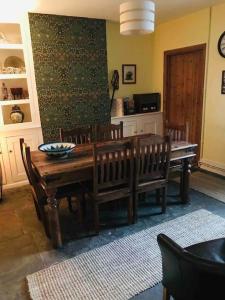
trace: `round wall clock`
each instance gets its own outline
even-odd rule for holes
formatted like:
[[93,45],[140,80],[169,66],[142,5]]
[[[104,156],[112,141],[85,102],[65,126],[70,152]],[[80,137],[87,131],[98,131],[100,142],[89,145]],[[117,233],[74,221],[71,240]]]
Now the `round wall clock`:
[[218,50],[221,56],[225,58],[225,32],[223,32],[219,39],[218,44]]

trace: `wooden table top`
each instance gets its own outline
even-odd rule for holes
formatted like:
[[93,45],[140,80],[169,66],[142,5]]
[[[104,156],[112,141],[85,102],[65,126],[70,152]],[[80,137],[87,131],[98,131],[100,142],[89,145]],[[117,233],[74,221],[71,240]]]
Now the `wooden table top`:
[[[49,157],[44,153],[40,151],[32,151],[31,156],[32,162],[40,177],[44,179],[49,176],[54,176],[58,174],[64,174],[93,167],[92,144],[86,145],[77,145],[73,152],[69,154],[69,156],[65,158],[53,158]],[[171,148],[172,153],[171,160],[179,159],[174,157],[173,152],[179,152],[182,150],[193,149],[197,147],[197,144],[193,144],[182,141],[180,142],[172,143]],[[196,155],[192,152],[190,152],[190,156]]]

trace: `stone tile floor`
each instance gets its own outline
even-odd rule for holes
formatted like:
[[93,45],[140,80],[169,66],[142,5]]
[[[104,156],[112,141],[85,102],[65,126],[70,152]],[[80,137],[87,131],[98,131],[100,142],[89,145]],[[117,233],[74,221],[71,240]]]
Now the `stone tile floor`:
[[[66,205],[62,205],[61,211],[61,216],[62,230],[65,241],[64,247],[59,250],[52,249],[51,244],[45,235],[42,225],[37,219],[33,204],[29,186],[19,188],[5,191],[4,196],[4,200],[0,205],[0,300],[20,300],[29,299],[25,279],[26,275],[32,273],[50,265],[102,245],[119,238],[136,232],[159,223],[167,221],[201,208],[204,208],[218,215],[225,217],[225,204],[212,198],[193,190],[190,193],[191,203],[184,205],[180,204],[176,198],[168,197],[168,208],[165,215],[160,214],[160,209],[155,204],[154,198],[149,196],[147,200],[142,202],[140,206],[140,217],[137,223],[131,226],[124,225],[114,228],[102,229],[99,236],[93,236],[92,231],[84,230],[77,225],[76,215],[69,213]],[[143,300],[155,300],[162,299],[162,287],[159,283],[157,286],[142,293],[133,298]],[[125,219],[125,213],[121,207],[120,213],[110,209],[110,217],[106,209],[101,214],[103,223],[114,220],[122,225]],[[168,194],[175,193],[178,188],[177,183],[170,183]]]

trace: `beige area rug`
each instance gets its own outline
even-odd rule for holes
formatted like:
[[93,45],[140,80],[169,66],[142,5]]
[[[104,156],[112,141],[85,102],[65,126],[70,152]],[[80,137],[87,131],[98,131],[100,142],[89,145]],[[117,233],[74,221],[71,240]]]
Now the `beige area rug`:
[[192,189],[196,190],[216,199],[221,201],[225,203],[225,179],[209,174],[201,172],[194,172],[191,176],[190,185]]
[[161,262],[161,255],[156,238],[159,233],[165,233],[177,242],[184,247],[200,242],[225,236],[225,219],[209,212],[205,210],[201,209],[170,221],[158,225],[123,238],[117,240],[108,244],[42,270],[27,277],[30,295],[33,300],[61,300],[65,299],[88,300],[126,300],[159,283],[162,277]]

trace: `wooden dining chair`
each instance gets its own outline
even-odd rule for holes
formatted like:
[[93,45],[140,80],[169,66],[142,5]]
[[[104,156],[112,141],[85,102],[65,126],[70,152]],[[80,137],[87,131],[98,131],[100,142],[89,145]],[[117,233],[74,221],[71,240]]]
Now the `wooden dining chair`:
[[123,138],[123,123],[122,121],[118,124],[114,124],[98,125],[94,128],[96,128],[96,136],[97,142],[113,140],[118,140],[122,138]]
[[88,144],[93,142],[93,130],[92,126],[88,126],[90,127],[78,127],[71,130],[65,130],[61,128],[60,129],[60,140],[63,142],[72,142],[76,144]]
[[[31,160],[30,147],[29,148],[21,137],[20,142],[20,146],[22,159],[24,166],[31,188],[34,203],[38,219],[43,222],[46,234],[49,238],[50,235],[49,232],[47,215],[46,214],[47,196],[44,188],[39,181],[35,172],[33,168]],[[83,198],[81,186],[78,184],[74,185],[69,185],[61,188],[57,190],[56,198],[61,199],[66,198],[68,202],[69,210],[73,212],[71,200],[75,195],[77,199],[77,204],[79,216],[79,221],[82,222],[82,216],[81,199]]]
[[165,213],[166,209],[166,196],[168,177],[169,166],[170,160],[171,144],[169,136],[162,137],[155,135],[147,135],[136,139],[135,171],[134,192],[134,210],[135,220],[137,220],[138,210],[138,201],[139,195],[148,192],[156,190],[157,199],[159,204],[160,202],[162,207],[162,212]]
[[188,142],[189,140],[189,126],[187,121],[185,125],[177,125],[170,123],[167,122],[169,121],[166,121],[164,133],[165,135],[169,135],[171,137],[171,141],[175,142],[184,141]]
[[130,138],[125,141],[113,141],[102,144],[94,144],[93,149],[94,166],[93,171],[93,190],[89,193],[94,209],[94,225],[96,233],[98,233],[100,225],[99,220],[99,206],[104,203],[122,199],[128,201],[127,211],[128,209],[128,222],[130,225],[133,221],[133,177],[134,159],[133,160],[134,149],[133,142]]

